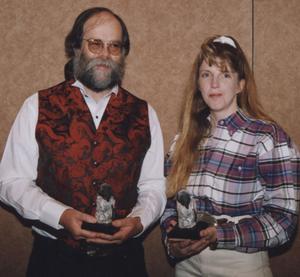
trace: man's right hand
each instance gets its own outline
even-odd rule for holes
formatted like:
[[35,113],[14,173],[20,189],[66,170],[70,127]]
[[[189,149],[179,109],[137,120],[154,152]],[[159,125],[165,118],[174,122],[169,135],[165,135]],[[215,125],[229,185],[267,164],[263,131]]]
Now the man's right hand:
[[90,231],[82,229],[82,223],[85,222],[92,223],[96,223],[96,218],[88,214],[83,213],[78,211],[74,209],[66,209],[61,216],[60,219],[59,223],[67,230],[72,234],[73,238],[77,240],[80,239],[92,239],[97,237],[97,233],[95,232]]

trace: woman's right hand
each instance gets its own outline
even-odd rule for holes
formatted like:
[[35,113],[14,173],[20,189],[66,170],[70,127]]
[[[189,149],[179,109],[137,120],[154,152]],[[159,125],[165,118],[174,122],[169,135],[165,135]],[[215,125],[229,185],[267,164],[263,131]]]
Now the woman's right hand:
[[[192,256],[199,253],[212,243],[212,242],[216,240],[216,236],[212,236],[216,234],[216,230],[214,227],[210,227],[206,229],[201,231],[201,236],[202,238],[198,240],[184,239],[178,239],[168,238],[166,241],[168,252],[171,256],[178,258],[180,258]],[[175,227],[177,223],[175,220],[171,220],[170,223],[169,227],[167,229],[167,233],[168,233]]]
[[199,240],[181,239],[183,240],[173,239],[168,239],[167,241],[167,245],[169,253],[172,256],[178,258],[188,257],[197,254],[206,248],[210,243],[210,241],[205,238],[203,238]]
[[171,230],[172,231],[173,228],[177,225],[177,221],[175,220],[170,220],[168,228],[167,227],[166,231],[168,234]]

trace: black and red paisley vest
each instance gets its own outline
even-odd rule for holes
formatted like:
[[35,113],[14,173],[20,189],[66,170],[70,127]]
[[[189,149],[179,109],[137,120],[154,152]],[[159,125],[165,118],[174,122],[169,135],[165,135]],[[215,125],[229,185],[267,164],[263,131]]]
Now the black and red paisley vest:
[[111,184],[116,203],[116,214],[119,218],[124,217],[131,211],[137,201],[137,185],[143,161],[151,142],[147,103],[134,96],[120,87],[117,95],[112,94],[98,129],[94,125],[92,116],[79,89],[73,86],[74,79],[39,92],[39,113],[36,131],[36,137],[39,147],[39,155],[37,184],[49,195],[55,199],[80,211],[93,215],[95,211],[95,201],[99,185],[104,182]]

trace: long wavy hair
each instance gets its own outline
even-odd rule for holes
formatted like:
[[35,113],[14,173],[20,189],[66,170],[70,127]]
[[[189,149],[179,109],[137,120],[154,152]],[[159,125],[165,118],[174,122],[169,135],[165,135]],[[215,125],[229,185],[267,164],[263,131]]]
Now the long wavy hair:
[[209,108],[204,101],[200,92],[198,83],[199,75],[199,68],[204,60],[210,65],[220,66],[221,70],[226,70],[228,65],[233,72],[238,73],[238,79],[245,81],[244,89],[237,96],[237,104],[245,113],[254,118],[261,119],[269,121],[273,121],[264,111],[258,99],[255,81],[253,75],[246,57],[238,42],[232,36],[225,36],[233,41],[236,47],[234,47],[231,44],[213,41],[221,36],[217,35],[208,38],[201,46],[200,52],[197,56],[195,60],[189,82],[185,93],[186,97],[182,107],[181,115],[179,125],[179,137],[175,145],[174,151],[171,155],[171,168],[167,180],[167,193],[168,197],[172,197],[181,189],[186,187],[195,160],[202,153],[198,151],[199,147],[210,133],[211,127],[208,117],[210,113]]

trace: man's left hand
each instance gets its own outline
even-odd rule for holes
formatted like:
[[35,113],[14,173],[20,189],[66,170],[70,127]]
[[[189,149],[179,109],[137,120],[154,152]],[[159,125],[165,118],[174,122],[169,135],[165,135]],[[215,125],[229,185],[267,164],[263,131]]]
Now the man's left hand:
[[128,218],[119,219],[112,221],[112,225],[120,229],[119,230],[119,231],[112,235],[102,233],[98,233],[97,238],[93,239],[88,239],[87,242],[97,243],[102,244],[120,244],[139,233],[143,230],[143,225],[142,227],[141,221],[139,217],[126,217]]

